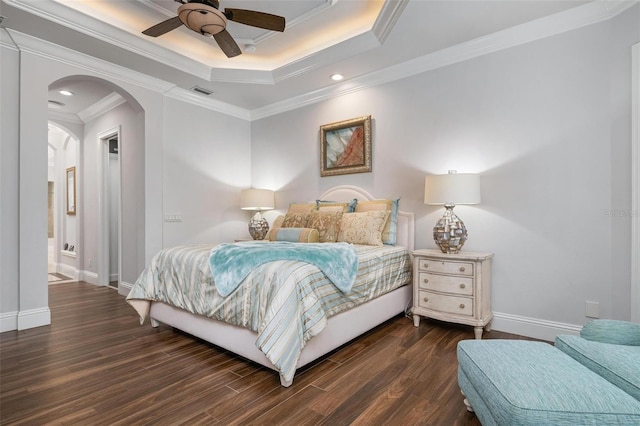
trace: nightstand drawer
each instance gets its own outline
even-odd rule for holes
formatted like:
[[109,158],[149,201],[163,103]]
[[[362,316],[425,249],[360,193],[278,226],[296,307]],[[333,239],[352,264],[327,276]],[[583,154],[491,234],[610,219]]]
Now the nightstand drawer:
[[469,262],[462,262],[442,261],[427,259],[420,259],[418,267],[420,271],[427,271],[446,274],[456,274],[473,276],[473,268],[474,264]]
[[462,297],[436,294],[428,292],[420,291],[419,294],[419,299],[418,303],[420,307],[455,314],[473,316],[473,299]]
[[447,275],[440,275],[421,272],[419,274],[419,287],[422,289],[469,296],[473,295],[473,277],[462,277]]

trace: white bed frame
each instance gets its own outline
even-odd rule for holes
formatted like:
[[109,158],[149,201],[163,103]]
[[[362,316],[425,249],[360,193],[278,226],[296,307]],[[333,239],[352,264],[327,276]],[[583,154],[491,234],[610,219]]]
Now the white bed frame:
[[[375,299],[329,318],[325,329],[307,343],[301,354],[296,367],[299,368],[317,359],[405,310],[411,304],[412,290],[410,285],[406,285]],[[276,369],[267,357],[255,345],[257,334],[247,329],[190,313],[160,302],[153,302],[150,309],[151,324],[156,328],[160,322],[176,328],[276,371]],[[414,214],[410,212],[398,211],[397,245],[407,247],[411,252],[414,248]],[[376,199],[366,191],[356,186],[343,185],[332,188],[319,197],[324,200],[345,201],[355,198],[362,200],[371,200]],[[287,387],[291,385],[293,380],[287,381],[280,375],[281,385]]]

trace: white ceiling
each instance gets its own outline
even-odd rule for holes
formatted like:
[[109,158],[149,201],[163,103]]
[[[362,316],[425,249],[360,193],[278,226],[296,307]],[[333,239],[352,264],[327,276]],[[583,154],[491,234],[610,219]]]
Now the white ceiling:
[[[208,97],[248,110],[254,110],[332,86],[349,84],[350,80],[364,77],[396,65],[450,48],[472,42],[513,27],[584,5],[589,1],[573,0],[506,0],[502,1],[470,0],[443,1],[427,0],[279,0],[266,1],[220,0],[220,10],[226,7],[255,10],[284,16],[288,22],[284,33],[272,32],[230,22],[227,28],[243,50],[248,45],[255,46],[255,51],[227,59],[213,40],[183,27],[154,39],[141,34],[144,29],[174,16],[180,4],[169,0],[2,0],[0,14],[5,17],[2,27],[29,34],[164,80],[186,89],[199,86],[215,92]],[[99,88],[91,80],[63,82],[51,88],[50,98],[66,103],[63,112],[78,113],[108,95],[111,90],[105,86]],[[58,86],[65,86],[76,93],[73,100],[57,93]],[[335,83],[328,77],[335,72],[345,74],[343,82]]]

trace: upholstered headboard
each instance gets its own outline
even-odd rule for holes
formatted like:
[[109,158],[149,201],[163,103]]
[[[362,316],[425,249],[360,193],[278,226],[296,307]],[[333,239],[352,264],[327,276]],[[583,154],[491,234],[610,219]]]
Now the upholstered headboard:
[[[356,198],[359,200],[374,200],[379,198],[374,197],[365,190],[359,187],[350,185],[342,185],[331,188],[321,195],[318,199],[336,201],[348,201]],[[414,251],[414,213],[405,211],[399,209],[398,213],[397,236],[397,241],[396,245],[407,247],[410,251]]]

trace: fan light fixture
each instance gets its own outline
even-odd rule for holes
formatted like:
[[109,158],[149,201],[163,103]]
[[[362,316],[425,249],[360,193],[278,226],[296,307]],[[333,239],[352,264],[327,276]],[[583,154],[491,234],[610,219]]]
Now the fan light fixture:
[[68,90],[60,90],[57,92],[65,96],[74,96],[74,93]]
[[221,32],[226,28],[227,23],[227,19],[223,13],[213,7],[200,3],[188,3],[181,5],[178,9],[178,15],[180,20],[185,26],[194,31],[202,34],[212,36]]
[[443,253],[458,254],[467,239],[467,230],[463,222],[454,214],[453,209],[456,204],[477,204],[481,201],[479,176],[474,174],[459,174],[454,170],[449,170],[449,174],[441,175],[428,175],[425,180],[425,188],[424,203],[431,205],[445,205],[445,212],[433,229],[433,236],[436,243]]
[[268,221],[262,216],[261,211],[275,209],[275,204],[274,191],[263,189],[256,189],[253,188],[249,189],[241,190],[241,196],[240,207],[244,210],[252,210],[257,212],[251,219],[248,225],[249,233],[254,240],[260,240],[264,239],[269,229]]

